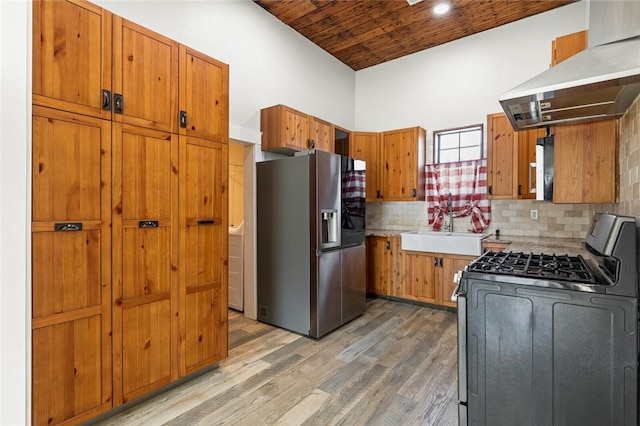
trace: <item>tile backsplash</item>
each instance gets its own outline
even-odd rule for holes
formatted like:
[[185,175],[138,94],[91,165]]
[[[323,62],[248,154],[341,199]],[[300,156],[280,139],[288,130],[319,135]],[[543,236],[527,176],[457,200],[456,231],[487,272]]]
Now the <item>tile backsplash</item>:
[[[548,236],[564,238],[584,238],[588,229],[593,213],[603,211],[614,211],[615,204],[555,204],[533,200],[495,200],[491,202],[492,209],[490,226],[483,232],[494,233],[498,228],[502,235],[525,236]],[[383,203],[367,203],[366,210],[367,227],[371,229],[403,230],[410,229],[431,229],[428,225],[427,202],[385,202]],[[469,225],[469,217],[454,219],[454,232],[466,232]],[[538,220],[531,219],[531,210],[537,210]]]

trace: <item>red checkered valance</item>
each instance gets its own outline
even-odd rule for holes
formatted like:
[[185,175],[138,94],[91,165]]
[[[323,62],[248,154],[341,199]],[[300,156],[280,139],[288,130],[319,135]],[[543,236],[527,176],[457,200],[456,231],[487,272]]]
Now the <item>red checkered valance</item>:
[[479,160],[466,161],[438,164],[431,164],[426,166],[426,190],[428,206],[429,225],[436,231],[441,229],[444,219],[444,215],[447,211],[447,201],[451,195],[453,217],[461,217],[470,216],[468,230],[477,233],[487,228],[490,222],[490,202],[487,197],[487,166],[486,159]]

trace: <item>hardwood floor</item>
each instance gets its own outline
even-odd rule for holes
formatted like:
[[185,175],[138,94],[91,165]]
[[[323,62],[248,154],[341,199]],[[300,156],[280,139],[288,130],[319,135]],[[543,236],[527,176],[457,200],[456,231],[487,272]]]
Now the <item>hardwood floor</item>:
[[229,329],[230,357],[219,364],[218,368],[104,421],[99,425],[220,425],[224,424],[253,425],[457,425],[457,350],[455,313],[380,299],[368,299],[366,314],[317,341],[246,318],[230,310]]

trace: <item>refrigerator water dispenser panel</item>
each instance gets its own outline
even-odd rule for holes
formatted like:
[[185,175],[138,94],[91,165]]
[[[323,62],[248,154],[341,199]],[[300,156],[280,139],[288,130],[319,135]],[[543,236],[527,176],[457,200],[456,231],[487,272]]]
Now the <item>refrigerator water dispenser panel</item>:
[[338,216],[338,210],[334,209],[322,209],[321,212],[322,234],[322,245],[334,243],[338,242],[339,231]]

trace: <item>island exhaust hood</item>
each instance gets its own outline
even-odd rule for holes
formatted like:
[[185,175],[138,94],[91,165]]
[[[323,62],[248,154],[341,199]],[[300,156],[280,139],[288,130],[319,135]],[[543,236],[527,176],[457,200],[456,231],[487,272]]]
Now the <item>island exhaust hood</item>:
[[498,98],[515,130],[546,126],[561,123],[588,121],[613,116],[622,115],[640,93],[640,36],[629,39],[593,47],[583,51],[518,86]]
[[[498,98],[515,131],[556,124],[582,122],[622,115],[640,93],[640,37],[637,33],[639,27],[635,18],[638,14],[624,10],[622,14],[619,10],[607,13],[613,18],[595,29],[594,34],[606,27],[610,33],[621,27],[631,17],[635,36],[590,47],[514,88]],[[592,46],[592,15],[597,11],[599,17],[607,14],[594,9],[594,5],[599,7],[603,4],[608,7],[613,4],[623,5],[636,2],[623,2],[617,1],[607,2],[591,1],[589,41]],[[609,40],[616,38],[609,33]],[[640,11],[640,7],[636,7],[635,11]]]

